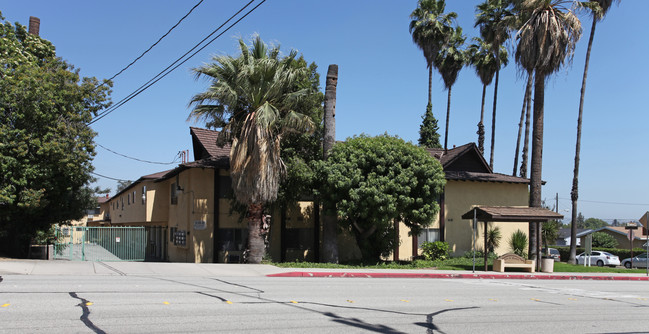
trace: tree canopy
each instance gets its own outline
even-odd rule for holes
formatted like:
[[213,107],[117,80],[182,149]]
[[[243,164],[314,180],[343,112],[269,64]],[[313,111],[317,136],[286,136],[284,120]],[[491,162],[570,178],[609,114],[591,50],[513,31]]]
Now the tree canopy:
[[386,135],[372,137],[364,135],[351,138],[334,146],[327,160],[322,163],[318,171],[318,176],[321,186],[319,190],[322,198],[337,203],[340,226],[354,235],[360,248],[364,261],[378,261],[381,256],[386,256],[398,245],[395,236],[394,221],[402,221],[415,235],[432,222],[439,210],[438,200],[445,184],[445,179],[441,164],[424,149],[396,137]]
[[578,219],[577,223],[577,228],[582,229],[597,229],[603,227],[608,226],[608,223],[600,219],[596,218],[589,218],[582,222],[581,223]]
[[92,190],[87,187],[91,181],[92,161],[95,154],[93,140],[95,133],[87,124],[99,110],[109,105],[110,81],[100,86],[96,78],[80,78],[78,71],[71,65],[56,56],[55,48],[49,41],[28,33],[25,25],[7,23],[0,15],[0,75],[0,186],[0,251],[17,256],[24,255],[28,241],[39,230],[47,229],[53,224],[81,218],[86,209],[93,206]]

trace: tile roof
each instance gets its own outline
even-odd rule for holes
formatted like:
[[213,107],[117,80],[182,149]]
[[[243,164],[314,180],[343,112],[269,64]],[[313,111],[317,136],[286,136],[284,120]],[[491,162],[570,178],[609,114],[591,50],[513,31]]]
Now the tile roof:
[[222,157],[226,156],[229,157],[230,151],[230,144],[227,144],[220,148],[216,143],[219,135],[218,131],[209,130],[200,128],[190,127],[190,133],[192,137],[194,153],[194,160],[199,160],[210,157]]

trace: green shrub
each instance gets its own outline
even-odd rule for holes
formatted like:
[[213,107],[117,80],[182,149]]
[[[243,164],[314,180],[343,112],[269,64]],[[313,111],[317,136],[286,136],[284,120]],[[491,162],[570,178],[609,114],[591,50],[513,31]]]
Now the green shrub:
[[446,260],[449,256],[449,247],[448,243],[440,241],[433,242],[426,242],[422,243],[422,254],[426,260],[432,261],[437,260]]
[[592,234],[592,247],[611,248],[615,248],[619,245],[618,244],[617,240],[612,235],[602,232],[596,232]]
[[[482,259],[484,256],[484,252],[481,250],[476,250],[475,253],[475,258],[478,259]],[[473,255],[474,251],[466,251],[463,256],[465,258],[469,259],[473,259]],[[488,255],[488,259],[493,260],[498,258],[498,255],[493,252],[489,252]]]
[[516,254],[525,258],[526,256],[525,250],[527,247],[528,241],[527,236],[522,230],[518,230],[512,234],[510,238],[509,243],[511,250]]

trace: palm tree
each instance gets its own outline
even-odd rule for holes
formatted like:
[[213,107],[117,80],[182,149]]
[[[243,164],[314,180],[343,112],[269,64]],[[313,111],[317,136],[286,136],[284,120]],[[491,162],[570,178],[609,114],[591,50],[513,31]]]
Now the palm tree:
[[[444,15],[445,5],[445,0],[418,0],[418,6],[410,15],[411,21],[409,25],[409,30],[412,36],[413,42],[422,50],[427,63],[428,73],[428,97],[427,112],[432,110],[432,84],[433,62],[439,52],[448,42],[451,33],[453,29],[451,25],[453,21],[458,16],[454,11]],[[437,123],[434,119],[429,122]],[[435,146],[441,146],[438,142]]]
[[451,97],[452,86],[453,86],[461,69],[463,68],[467,61],[465,53],[462,47],[466,39],[462,32],[461,27],[456,27],[450,37],[448,44],[437,56],[434,61],[435,66],[438,70],[442,77],[446,88],[448,91],[446,122],[444,145],[444,150],[447,150]]
[[[542,203],[541,196],[544,105],[544,85],[547,77],[561,68],[567,59],[571,61],[575,46],[581,35],[581,25],[579,20],[573,13],[564,6],[565,1],[557,0],[528,0],[517,3],[517,10],[528,18],[517,33],[518,43],[515,56],[516,62],[525,70],[529,72],[534,71],[534,97],[532,146],[529,207],[541,207]],[[530,254],[537,254],[538,260],[540,244],[538,240],[540,227],[538,222],[535,227],[530,229]]]
[[270,48],[257,36],[250,49],[241,39],[239,42],[241,54],[238,58],[230,56],[218,56],[213,58],[214,62],[194,69],[197,78],[206,77],[212,80],[210,87],[204,92],[195,95],[189,104],[194,106],[189,118],[205,119],[209,126],[222,128],[219,141],[231,141],[230,168],[235,199],[247,208],[249,236],[248,240],[247,259],[248,263],[260,263],[265,251],[264,234],[262,223],[262,214],[265,205],[276,200],[280,182],[285,172],[284,164],[280,156],[280,146],[283,136],[290,131],[310,131],[314,126],[310,118],[291,109],[299,99],[308,93],[307,89],[296,90],[296,83],[307,74],[305,70],[292,68],[297,53],[293,51],[285,58],[279,59],[279,47]]
[[[474,43],[470,45],[467,51],[468,62],[475,68],[476,73],[480,79],[483,85],[482,94],[482,98],[480,120],[478,124],[478,148],[484,156],[484,145],[485,135],[483,119],[484,121],[484,108],[486,92],[486,88],[492,81],[497,69],[497,63],[493,53],[491,51],[492,47],[482,39],[478,37],[473,38]],[[507,64],[508,60],[508,55],[506,49],[502,46],[499,54],[501,63]]]
[[529,123],[531,103],[531,94],[533,82],[533,73],[528,72],[527,75],[528,78],[524,94],[523,104],[519,124],[515,154],[513,170],[512,176],[516,176],[516,172],[518,165],[518,158],[520,147],[521,136],[524,122],[525,122],[525,136],[522,155],[522,160],[520,170],[520,177],[526,177],[527,171],[527,159],[529,139],[529,129],[530,121]]
[[504,0],[486,0],[485,2],[477,6],[477,11],[475,27],[480,27],[480,32],[484,40],[492,45],[492,52],[496,58],[496,70],[494,88],[493,110],[492,119],[491,147],[490,158],[490,167],[493,168],[494,160],[495,137],[496,121],[496,113],[499,77],[499,72],[502,65],[499,55],[501,47],[509,36],[509,29],[508,18],[513,16],[513,13],[508,9],[510,1]]
[[[613,0],[592,0],[586,4],[590,4],[591,13],[593,17],[589,40],[587,50],[583,77],[580,95],[580,101],[578,115],[577,134],[575,158],[573,182],[571,192],[572,212],[571,219],[571,240],[575,240],[577,231],[576,222],[578,210],[577,206],[578,194],[578,182],[580,155],[582,120],[584,100],[590,55],[594,36],[596,28],[597,21],[602,20],[612,5]],[[576,243],[571,241],[570,248],[569,263],[574,264],[576,256]]]

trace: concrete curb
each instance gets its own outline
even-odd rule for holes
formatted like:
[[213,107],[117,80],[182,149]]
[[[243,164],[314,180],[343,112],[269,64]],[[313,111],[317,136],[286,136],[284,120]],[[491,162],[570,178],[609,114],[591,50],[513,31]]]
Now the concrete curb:
[[392,273],[348,272],[312,272],[306,271],[304,272],[289,272],[265,275],[268,277],[311,277],[366,278],[418,278],[441,279],[520,279],[543,280],[602,280],[625,281],[649,281],[649,277],[643,276],[635,276],[577,275],[555,274],[467,274],[441,273]]

